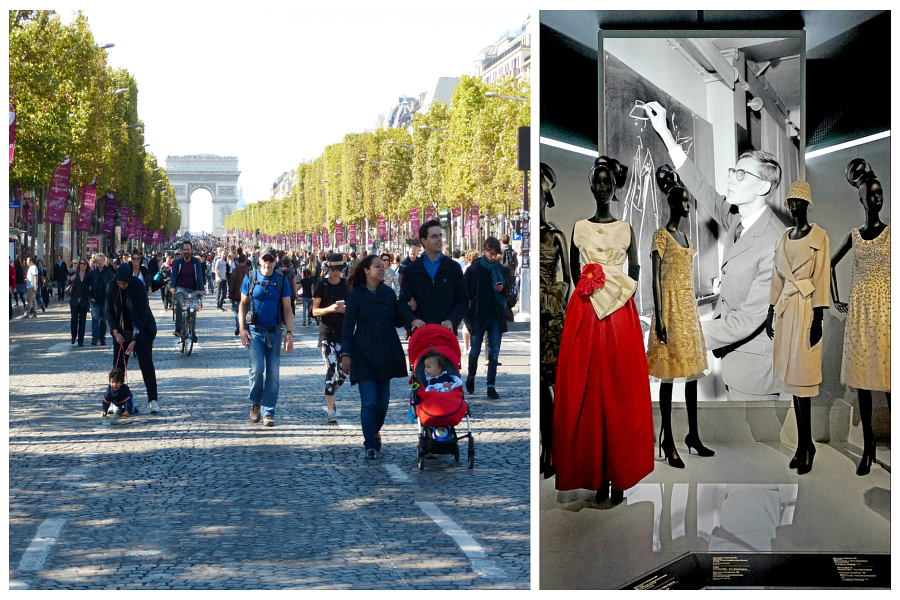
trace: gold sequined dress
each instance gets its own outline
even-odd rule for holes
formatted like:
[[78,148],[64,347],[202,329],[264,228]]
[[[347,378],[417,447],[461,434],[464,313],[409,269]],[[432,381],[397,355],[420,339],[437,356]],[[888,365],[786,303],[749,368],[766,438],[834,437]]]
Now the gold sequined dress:
[[555,382],[560,340],[562,335],[565,312],[565,294],[568,286],[563,282],[557,280],[557,271],[560,258],[556,245],[541,243],[539,247],[540,251],[540,377],[543,385],[551,386]]
[[852,289],[848,305],[848,316],[845,322],[845,329],[841,375],[841,382],[845,385],[857,389],[873,390],[890,392],[891,323],[890,290],[891,279],[890,266],[891,252],[890,225],[876,239],[868,241],[863,239],[856,227],[851,231],[852,245],[855,253],[852,271]]
[[655,232],[651,242],[651,251],[658,251],[660,258],[660,277],[662,292],[663,321],[666,329],[667,344],[661,343],[657,336],[655,327],[651,325],[647,355],[649,375],[665,382],[671,382],[676,378],[684,378],[688,381],[702,377],[708,367],[705,343],[702,332],[694,289],[693,274],[693,261],[696,251],[689,236],[685,235],[689,244],[687,248],[682,247],[664,227]]

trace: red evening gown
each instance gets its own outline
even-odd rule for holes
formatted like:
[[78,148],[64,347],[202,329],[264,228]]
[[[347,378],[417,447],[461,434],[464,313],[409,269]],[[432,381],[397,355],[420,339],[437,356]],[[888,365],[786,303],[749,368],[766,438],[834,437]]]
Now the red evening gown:
[[653,471],[654,434],[647,362],[638,315],[632,296],[637,283],[622,271],[631,237],[630,225],[624,222],[598,223],[583,220],[575,224],[574,241],[580,252],[585,273],[594,265],[601,265],[605,278],[603,286],[587,296],[574,292],[567,307],[559,354],[554,405],[553,428],[554,449],[553,462],[556,469],[556,490],[583,489],[597,490],[606,481],[611,481],[613,489],[625,491]]

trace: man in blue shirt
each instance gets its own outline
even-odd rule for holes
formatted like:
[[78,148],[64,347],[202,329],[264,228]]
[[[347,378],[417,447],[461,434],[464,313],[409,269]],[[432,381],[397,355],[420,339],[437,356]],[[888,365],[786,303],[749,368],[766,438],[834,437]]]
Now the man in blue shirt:
[[259,423],[261,411],[263,426],[274,427],[274,414],[279,388],[279,375],[282,328],[285,332],[283,346],[286,354],[293,350],[293,316],[290,305],[292,289],[283,275],[275,273],[276,253],[272,247],[267,245],[260,250],[259,270],[252,271],[244,278],[241,288],[241,301],[238,313],[241,343],[250,350],[250,388],[249,399],[251,403],[250,421]]

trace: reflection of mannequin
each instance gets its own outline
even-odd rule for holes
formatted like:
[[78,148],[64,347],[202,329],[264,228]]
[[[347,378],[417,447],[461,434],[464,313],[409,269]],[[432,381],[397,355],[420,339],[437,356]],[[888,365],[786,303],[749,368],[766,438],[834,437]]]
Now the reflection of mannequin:
[[654,234],[651,249],[655,326],[651,331],[647,354],[649,374],[662,380],[659,397],[661,419],[660,448],[670,466],[680,468],[685,467],[675,448],[671,420],[673,379],[686,377],[685,392],[690,434],[684,439],[689,449],[696,448],[700,456],[712,456],[715,452],[703,446],[699,438],[697,420],[697,378],[707,369],[706,348],[702,334],[694,292],[692,269],[696,252],[688,236],[677,229],[681,221],[690,211],[690,195],[683,186],[679,177],[669,165],[664,165],[656,171],[657,184],[666,195],[671,217],[665,227]]
[[811,434],[811,416],[810,397],[818,395],[818,385],[822,382],[821,359],[822,320],[829,301],[830,250],[828,237],[821,228],[808,222],[807,214],[812,202],[809,185],[804,181],[796,181],[791,186],[785,202],[795,222],[795,227],[785,232],[776,244],[769,301],[770,305],[766,328],[767,336],[775,340],[773,356],[773,373],[780,391],[792,394],[798,429],[798,444],[789,468],[797,468],[799,474],[805,474],[811,470],[815,449]]
[[[606,501],[611,486],[613,503],[621,502],[625,491],[653,471],[653,432],[651,404],[645,353],[638,315],[633,298],[638,276],[637,247],[630,224],[614,219],[609,210],[615,189],[624,186],[628,170],[617,161],[601,156],[590,171],[591,189],[598,207],[591,218],[577,221],[573,230],[570,260],[577,285],[568,303],[560,346],[553,410],[553,457],[556,490],[596,489],[598,502]],[[626,259],[629,264],[627,276],[623,270]]]
[[[886,391],[890,407],[890,228],[878,218],[883,202],[883,189],[867,162],[861,159],[855,159],[847,165],[847,179],[857,190],[866,214],[866,222],[860,229],[853,229],[832,257],[831,271],[833,303],[839,312],[849,313],[846,322],[841,378],[843,384],[857,388],[861,423],[864,435],[864,451],[856,473],[861,476],[868,474],[875,455],[875,441],[872,426],[872,390]],[[851,292],[849,305],[840,301],[835,268],[852,246],[855,250]]]
[[[552,387],[555,380],[560,340],[562,333],[565,308],[571,282],[565,236],[555,225],[545,220],[545,208],[555,206],[551,191],[556,183],[556,175],[548,165],[541,163],[540,246],[540,422],[541,448],[540,471],[547,478],[553,475],[552,458]],[[557,278],[558,267],[562,272],[562,283]]]

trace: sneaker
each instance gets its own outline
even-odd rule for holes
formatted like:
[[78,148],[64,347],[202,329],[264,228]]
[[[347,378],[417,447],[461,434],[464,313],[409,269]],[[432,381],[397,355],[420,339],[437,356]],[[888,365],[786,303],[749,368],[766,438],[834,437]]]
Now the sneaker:
[[263,426],[268,427],[273,427],[274,425],[274,418],[270,415],[264,415],[262,421],[263,419]]
[[377,451],[373,449],[370,449],[366,451],[365,455],[365,459],[368,460],[373,460],[377,459]]
[[473,394],[474,392],[474,382],[475,382],[474,378],[471,377],[466,379],[466,389],[469,394]]
[[327,422],[330,423],[337,423],[336,412],[337,411],[333,411],[329,410],[327,416]]
[[99,342],[97,341],[99,340],[92,340],[91,343],[92,346],[97,346]]
[[376,433],[375,440],[376,447],[375,448],[376,452],[381,452],[382,445],[382,441],[381,437],[380,432]]
[[150,412],[153,413],[158,413],[159,411],[159,406],[157,400],[153,400],[149,402],[150,408]]
[[488,398],[494,399],[498,399],[500,398],[494,387],[488,387],[487,390],[487,394]]
[[256,423],[260,421],[260,404],[255,404],[251,405],[250,414],[250,418],[251,422]]

